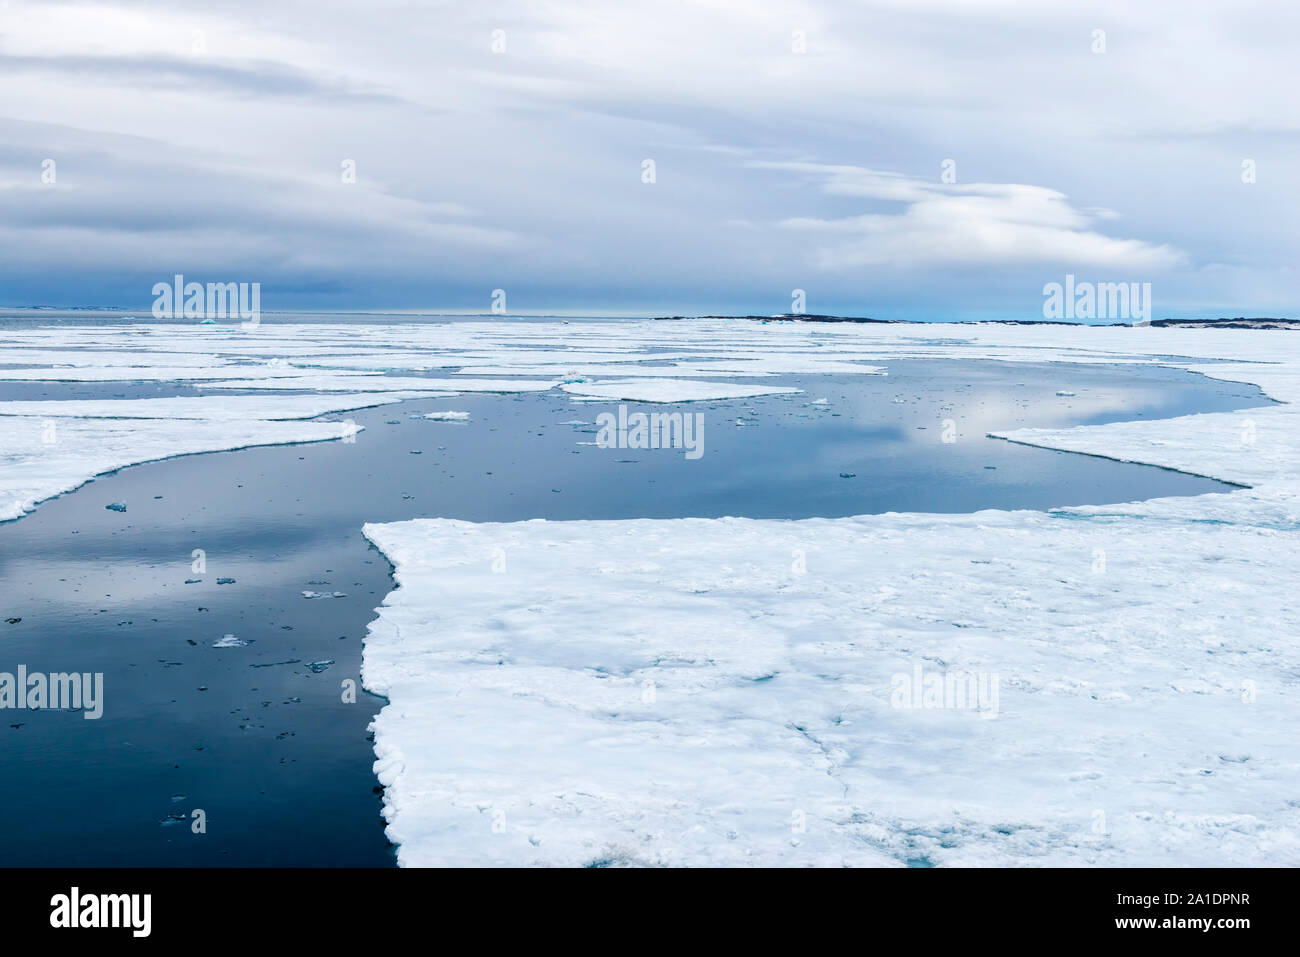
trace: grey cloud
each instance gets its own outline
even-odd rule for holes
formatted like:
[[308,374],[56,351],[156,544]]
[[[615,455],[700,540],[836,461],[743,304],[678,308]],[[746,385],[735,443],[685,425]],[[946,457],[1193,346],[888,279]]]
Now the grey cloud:
[[240,97],[281,97],[339,101],[374,105],[403,103],[401,98],[382,91],[364,89],[340,80],[323,78],[281,63],[255,60],[223,60],[219,62],[198,57],[149,56],[57,55],[52,56],[0,54],[0,74],[39,73],[57,74],[70,79],[136,84],[205,94],[217,91]]

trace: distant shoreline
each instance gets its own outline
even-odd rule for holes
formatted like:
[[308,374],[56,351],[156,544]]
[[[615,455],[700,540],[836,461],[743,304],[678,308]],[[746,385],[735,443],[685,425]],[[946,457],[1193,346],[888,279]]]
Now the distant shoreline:
[[[1044,326],[1114,327],[1211,328],[1256,329],[1300,329],[1300,319],[1261,317],[1256,318],[1236,317],[1212,319],[1189,319],[1167,318],[1138,323],[1119,322],[1105,323],[1089,323],[1054,320],[944,320],[941,324],[1013,325]],[[702,319],[744,319],[756,321],[782,321],[835,323],[931,325],[936,323],[926,321],[793,313],[770,315],[735,315],[667,316],[655,317],[655,321]]]
[[[355,316],[373,319],[411,320],[430,319],[562,321],[611,319],[635,321],[746,320],[764,322],[805,322],[863,324],[887,324],[925,326],[941,324],[960,325],[1058,326],[1104,328],[1135,328],[1139,327],[1184,328],[1267,329],[1300,330],[1300,319],[1274,317],[1166,318],[1140,322],[1088,322],[1039,319],[883,319],[871,317],[803,313],[722,315],[716,314],[646,316],[624,315],[567,315],[563,313],[459,313],[416,311],[389,312],[385,311],[263,310],[262,321],[309,321],[313,318],[339,319]],[[132,310],[123,307],[101,306],[0,306],[0,319],[34,320],[67,317],[127,320],[138,322],[174,322],[192,325],[193,319],[155,319],[148,308]]]

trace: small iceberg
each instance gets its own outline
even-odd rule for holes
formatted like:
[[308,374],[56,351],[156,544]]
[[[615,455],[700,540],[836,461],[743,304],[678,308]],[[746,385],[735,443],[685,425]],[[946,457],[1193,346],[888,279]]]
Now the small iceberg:
[[442,421],[458,421],[470,419],[470,413],[462,411],[439,411],[425,414],[423,418],[431,420]]
[[240,639],[231,634],[226,634],[212,645],[213,648],[227,648],[244,647],[250,643],[246,640]]
[[317,592],[304,589],[301,593],[304,598],[309,599],[319,599],[338,598],[345,597],[345,593],[336,591],[332,592]]

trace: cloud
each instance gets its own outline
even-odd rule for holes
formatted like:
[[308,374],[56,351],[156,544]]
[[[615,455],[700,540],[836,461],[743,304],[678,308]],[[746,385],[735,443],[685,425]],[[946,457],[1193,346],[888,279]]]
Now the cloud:
[[1110,237],[1090,228],[1095,221],[1116,218],[1112,210],[1074,208],[1064,193],[1043,187],[1010,183],[945,184],[862,167],[795,162],[752,162],[750,167],[794,173],[814,181],[825,194],[875,201],[893,209],[833,219],[805,217],[786,218],[779,226],[824,237],[815,254],[819,267],[834,270],[865,266],[916,268],[953,265],[1009,265],[1058,264],[1068,267],[1105,267],[1121,270],[1164,269],[1185,264],[1186,254],[1168,245]]
[[[788,308],[790,289],[808,289],[819,311],[935,315],[971,310],[1037,313],[1046,262],[1055,274],[1094,265],[1116,280],[1124,267],[1159,275],[1162,302],[1228,310],[1294,311],[1300,204],[1292,79],[1300,8],[1253,0],[1220,10],[1208,0],[1118,0],[1030,6],[1010,0],[716,0],[665,9],[657,0],[503,0],[490,4],[331,0],[0,0],[0,208],[0,302],[127,302],[156,273],[178,270],[263,281],[265,301],[325,308],[487,308],[492,288],[509,288],[512,309],[773,312]],[[937,182],[944,156],[959,163],[959,185]],[[807,161],[778,168],[745,168],[745,160]],[[1093,29],[1107,30],[1107,53],[1092,53]],[[58,161],[58,183],[41,181],[44,160]],[[1243,159],[1256,162],[1257,183],[1241,182]],[[641,182],[645,158],[657,161],[657,182]],[[355,161],[356,183],[340,182],[340,164]]]
[[287,64],[255,60],[218,62],[174,56],[34,55],[0,55],[0,74],[37,73],[58,74],[81,81],[137,84],[186,91],[218,92],[247,97],[258,96],[303,97],[372,104],[399,103],[401,98],[376,90],[361,89],[337,80],[323,78]]

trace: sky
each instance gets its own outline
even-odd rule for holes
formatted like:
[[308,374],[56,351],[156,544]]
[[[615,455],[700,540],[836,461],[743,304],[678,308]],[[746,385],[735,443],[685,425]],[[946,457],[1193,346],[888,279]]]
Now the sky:
[[807,312],[908,319],[1042,318],[1046,283],[1150,282],[1153,316],[1300,316],[1300,109],[1300,5],[1289,2],[1013,2],[1009,0],[476,2],[448,3],[263,0],[73,3],[0,0],[0,305],[149,307],[157,281],[260,282],[263,310],[488,312],[498,289],[510,314],[783,314],[801,289]]

